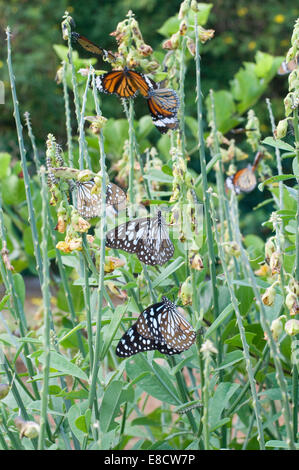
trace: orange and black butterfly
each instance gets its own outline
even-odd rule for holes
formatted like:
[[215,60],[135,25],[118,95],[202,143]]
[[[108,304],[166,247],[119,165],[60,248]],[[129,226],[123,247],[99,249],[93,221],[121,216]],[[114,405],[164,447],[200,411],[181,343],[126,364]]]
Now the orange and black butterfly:
[[259,151],[256,155],[252,166],[250,165],[238,171],[232,176],[228,177],[226,180],[226,185],[228,189],[234,189],[236,194],[240,194],[241,192],[248,193],[252,191],[257,185],[257,180],[255,175],[255,171],[260,161],[264,154]]
[[147,98],[151,90],[157,86],[154,81],[145,75],[124,67],[124,69],[112,71],[96,77],[96,86],[99,91],[109,94],[114,94],[121,98],[134,98],[139,91],[143,97]]
[[114,61],[116,60],[116,56],[109,51],[108,51],[101,47],[97,45],[85,37],[76,32],[72,32],[71,35],[72,40],[79,43],[81,47],[82,47],[89,52],[94,54],[103,56],[105,58],[109,59],[110,61]]
[[277,73],[280,75],[284,75],[288,74],[294,70],[298,66],[299,62],[299,56],[295,58],[289,61],[290,62],[283,61],[279,68]]
[[150,113],[152,117],[153,122],[158,130],[162,133],[166,133],[169,129],[173,130],[177,128],[178,126],[177,112],[179,107],[179,100],[178,96],[175,91],[171,89],[161,88],[152,88],[149,92],[147,98],[148,105]]

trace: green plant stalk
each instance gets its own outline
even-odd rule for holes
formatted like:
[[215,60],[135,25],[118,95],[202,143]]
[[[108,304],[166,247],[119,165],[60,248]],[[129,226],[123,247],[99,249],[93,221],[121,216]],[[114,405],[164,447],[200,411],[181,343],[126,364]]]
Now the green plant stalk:
[[180,85],[179,89],[180,99],[180,132],[182,152],[185,157],[186,152],[185,139],[185,99],[184,86],[186,70],[185,59],[186,45],[187,39],[184,35],[181,40],[180,63],[179,81]]
[[71,117],[68,91],[66,77],[66,63],[64,60],[62,64],[63,66],[63,72],[62,76],[63,90],[65,108],[66,126],[67,139],[68,157],[68,166],[70,167],[74,167],[73,156],[72,131],[71,124]]
[[257,304],[260,310],[260,317],[261,325],[268,339],[268,343],[275,367],[277,381],[281,391],[282,399],[282,412],[284,419],[286,429],[287,439],[286,441],[288,446],[292,451],[295,447],[290,409],[288,399],[287,384],[284,376],[281,362],[279,356],[279,352],[275,341],[274,340],[270,327],[268,323],[264,305],[261,298],[260,292],[257,286],[253,272],[246,252],[242,244],[241,234],[239,228],[238,214],[237,203],[235,195],[233,193],[233,200],[232,219],[236,232],[236,239],[241,251],[242,263],[249,276]]
[[84,159],[86,164],[87,168],[91,169],[90,166],[90,162],[88,161],[85,137],[84,127],[85,111],[87,99],[87,93],[89,88],[89,84],[92,71],[90,66],[86,83],[85,90],[83,95],[81,113],[80,112],[79,131],[79,169],[82,170],[84,169]]
[[[104,281],[105,247],[105,243],[107,227],[106,218],[106,166],[103,134],[101,129],[98,137],[100,153],[100,166],[102,175],[101,198],[101,209],[102,211],[100,233],[101,244],[100,257],[101,262],[100,264],[98,290],[98,301],[96,327],[96,332],[94,354],[94,360],[91,377],[91,382],[88,399],[88,406],[91,410],[96,400],[96,387],[99,364],[101,333],[101,322],[103,301]],[[98,98],[95,92],[95,87],[94,72],[93,75],[93,87],[95,103],[97,115],[102,115],[99,106]]]
[[134,165],[135,161],[134,156],[134,138],[135,134],[134,129],[134,112],[133,99],[130,99],[129,108],[129,188],[128,186],[129,200],[130,204],[133,205],[135,201],[134,182]]
[[67,21],[66,25],[68,33],[68,55],[69,61],[71,68],[71,75],[72,83],[74,98],[75,112],[77,120],[78,125],[79,127],[80,119],[80,102],[79,98],[77,82],[76,77],[76,73],[73,61],[72,43],[71,40],[71,28],[69,23]]
[[28,135],[30,139],[33,151],[33,155],[36,168],[37,172],[38,172],[40,168],[40,164],[38,152],[35,141],[35,137],[32,131],[32,128],[30,120],[30,114],[29,112],[25,112],[24,115],[27,128],[28,132]]
[[[14,311],[18,320],[18,323],[22,337],[26,336],[27,330],[27,323],[23,307],[21,300],[18,296],[16,291],[14,279],[10,270],[5,268],[4,262],[0,256],[0,270],[1,276],[7,292],[9,292],[12,298],[12,302],[14,306]],[[31,359],[29,357],[30,352],[29,349],[28,344],[24,344],[24,355],[28,372],[31,378],[32,378],[35,374]],[[0,196],[0,238],[2,241],[2,247],[6,240],[5,230],[2,206]],[[36,383],[32,384],[33,389],[36,399],[40,399],[38,388]]]
[[232,304],[234,308],[238,326],[243,349],[243,353],[250,386],[254,410],[256,418],[259,440],[259,445],[261,450],[265,449],[263,430],[261,419],[261,413],[262,409],[256,391],[256,383],[250,357],[248,344],[246,340],[245,331],[241,314],[239,308],[239,303],[236,297],[233,284],[225,261],[225,255],[217,229],[216,222],[216,215],[213,207],[212,207],[214,223],[215,235],[219,250],[219,254],[226,281],[230,294]]
[[[299,380],[298,366],[294,360],[293,366],[292,381],[293,381],[292,386],[293,413],[293,425],[294,441],[298,442],[298,406],[299,395],[298,388],[298,378]],[[296,229],[295,249],[296,253],[295,266],[295,278],[299,283],[299,175],[296,175],[297,185],[297,200],[296,219],[297,231]],[[299,138],[298,107],[293,110],[293,120],[295,139],[295,149],[298,166],[299,168]],[[295,341],[298,341],[299,335],[293,338],[293,344],[296,345]]]
[[32,234],[34,250],[36,261],[36,266],[39,276],[40,282],[42,285],[42,261],[38,237],[35,217],[30,188],[30,181],[27,167],[26,156],[26,152],[23,139],[22,126],[20,118],[18,102],[15,84],[15,78],[13,73],[11,53],[10,32],[9,26],[6,30],[8,55],[7,59],[10,82],[11,86],[15,120],[18,138],[22,169],[23,173],[26,196],[29,214],[29,218],[28,218]]
[[210,211],[210,195],[208,189],[205,152],[204,148],[203,117],[203,112],[201,92],[200,63],[198,30],[197,21],[197,17],[195,14],[195,27],[196,49],[195,59],[196,67],[196,79],[197,101],[198,132],[199,148],[199,152],[203,189],[203,200],[205,215],[205,219],[207,234],[207,238],[209,258],[209,263],[212,286],[213,307],[214,307],[215,318],[218,318],[219,312],[218,295],[215,262],[215,256],[213,243],[212,225]]
[[48,252],[48,232],[49,228],[48,215],[48,191],[45,174],[45,168],[42,166],[41,171],[42,215],[42,239],[41,246],[43,257],[43,277],[42,290],[44,313],[44,325],[43,346],[45,357],[45,361],[43,365],[43,385],[41,393],[41,403],[40,426],[40,430],[38,442],[38,449],[42,451],[45,447],[45,433],[47,422],[47,413],[49,394],[50,353],[50,340],[51,318],[50,293],[49,263]]
[[210,449],[210,441],[209,418],[209,385],[210,381],[209,377],[210,373],[210,363],[211,359],[210,354],[206,354],[205,357],[203,374],[204,378],[204,384],[202,388],[203,415],[201,420],[203,436],[204,446],[205,451]]
[[[273,136],[274,136],[274,132],[276,128],[274,117],[272,110],[271,102],[269,98],[266,98],[266,102],[268,110]],[[277,166],[278,175],[282,175],[283,173],[281,159],[280,151],[278,147],[275,147],[276,162]],[[279,208],[281,211],[284,207],[283,200],[283,181],[279,181]]]
[[[93,351],[93,344],[92,321],[90,303],[90,295],[89,278],[88,273],[89,275],[88,264],[86,259],[83,255],[82,265],[83,263],[84,279],[84,288],[83,286],[85,304],[86,310],[87,334],[88,338],[89,358],[90,362],[90,367],[92,370],[94,360]],[[88,250],[86,239],[86,234],[83,234],[83,238],[84,250]]]

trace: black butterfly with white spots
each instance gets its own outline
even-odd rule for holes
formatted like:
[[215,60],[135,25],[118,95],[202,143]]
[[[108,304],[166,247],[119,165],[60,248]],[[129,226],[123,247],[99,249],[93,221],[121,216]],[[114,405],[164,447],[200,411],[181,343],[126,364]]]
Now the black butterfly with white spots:
[[161,302],[151,305],[142,312],[137,320],[126,332],[120,340],[116,348],[116,354],[120,357],[128,357],[144,351],[157,350],[163,354],[172,355],[181,353],[190,348],[195,341],[196,337],[196,333],[191,325],[176,308],[176,305],[167,298],[163,296]]
[[136,253],[140,261],[147,265],[162,265],[168,261],[172,256],[174,252],[174,247],[171,241],[166,227],[166,223],[159,210],[156,216],[152,218],[148,217],[132,220],[125,223],[107,232],[106,237],[106,246],[117,249],[121,249],[129,253]]

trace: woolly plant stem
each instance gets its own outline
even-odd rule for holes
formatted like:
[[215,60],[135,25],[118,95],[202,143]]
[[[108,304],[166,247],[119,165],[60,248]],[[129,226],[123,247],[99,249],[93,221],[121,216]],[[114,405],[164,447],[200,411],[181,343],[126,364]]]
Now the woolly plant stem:
[[129,108],[129,188],[128,186],[129,200],[130,204],[133,205],[135,201],[134,182],[134,165],[135,161],[134,156],[134,134],[135,136],[134,129],[134,112],[133,99],[130,99]]
[[42,290],[44,313],[44,322],[43,345],[44,356],[43,371],[43,385],[41,393],[41,403],[40,426],[40,430],[38,442],[38,449],[42,451],[45,447],[45,431],[47,423],[47,411],[49,395],[49,384],[50,362],[50,340],[51,318],[50,295],[49,263],[48,252],[48,233],[49,227],[47,213],[48,215],[48,190],[45,175],[45,169],[43,166],[41,169],[42,219],[42,239],[41,246],[43,258],[43,277]]
[[195,14],[195,26],[196,48],[195,60],[196,66],[196,80],[197,102],[198,133],[199,147],[199,154],[202,178],[203,192],[203,199],[207,237],[209,260],[210,273],[212,285],[213,306],[215,314],[215,318],[217,318],[219,314],[217,284],[215,262],[215,256],[213,244],[212,223],[210,213],[210,195],[208,191],[208,187],[206,167],[206,162],[204,146],[205,146],[203,128],[203,112],[201,92],[200,64],[199,45],[197,19]]
[[73,167],[74,166],[73,159],[73,149],[72,138],[71,117],[69,99],[69,97],[66,78],[66,63],[67,62],[63,61],[63,71],[62,75],[63,91],[65,108],[66,126],[67,139],[68,157],[68,163],[69,167]]
[[30,187],[30,181],[27,167],[26,156],[26,152],[23,139],[22,126],[20,118],[18,102],[15,84],[15,78],[13,72],[11,55],[10,30],[9,28],[6,28],[8,57],[7,59],[9,75],[12,93],[14,112],[14,116],[16,124],[22,168],[24,180],[25,191],[29,214],[28,218],[32,234],[34,250],[36,261],[36,266],[39,276],[40,282],[42,285],[42,260],[39,243],[35,216],[31,194]]
[[[269,98],[266,98],[266,102],[268,110],[271,126],[272,131],[273,135],[276,128],[275,122],[272,110],[271,102]],[[282,167],[280,151],[278,147],[275,147],[276,162],[277,166],[278,175],[282,175],[283,174]],[[284,207],[283,202],[283,181],[279,181],[279,208],[281,211]]]

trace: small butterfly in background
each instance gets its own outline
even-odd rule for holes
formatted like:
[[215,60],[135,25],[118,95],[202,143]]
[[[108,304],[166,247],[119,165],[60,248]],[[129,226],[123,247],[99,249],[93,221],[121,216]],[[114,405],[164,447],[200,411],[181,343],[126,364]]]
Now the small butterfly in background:
[[156,127],[162,134],[166,133],[169,129],[173,130],[177,129],[178,125],[177,112],[180,104],[179,99],[177,94],[174,90],[170,89],[162,88],[152,88],[149,92],[147,97],[147,101],[150,113],[152,117],[153,122]]
[[255,175],[255,171],[261,159],[264,155],[263,152],[258,151],[256,155],[252,167],[251,165],[238,171],[233,175],[228,177],[226,180],[226,185],[228,189],[234,189],[236,194],[240,194],[241,192],[248,193],[252,191],[257,185],[257,180]]
[[290,62],[283,61],[279,68],[277,73],[280,75],[284,75],[288,74],[294,70],[298,66],[299,62],[299,54],[297,57],[289,61]]
[[[76,189],[76,208],[81,216],[86,219],[88,219],[101,216],[101,194],[93,194],[91,191],[95,184],[94,180],[92,179],[85,182],[76,181],[71,189]],[[106,204],[108,205],[117,206],[118,210],[123,209],[125,204],[126,199],[126,195],[124,191],[116,185],[112,183],[108,183],[106,190]]]
[[71,35],[72,40],[79,43],[81,47],[82,47],[89,52],[98,55],[100,55],[114,62],[116,60],[116,56],[109,51],[108,51],[101,47],[97,45],[85,37],[76,32],[72,32]]
[[121,249],[129,253],[136,253],[140,261],[147,265],[159,265],[161,266],[171,258],[174,252],[174,246],[169,237],[165,221],[160,210],[155,217],[147,217],[133,220],[126,222],[107,232],[106,237],[106,246],[112,248]]
[[190,348],[195,341],[196,337],[196,333],[192,326],[178,310],[175,304],[166,297],[164,295],[161,302],[152,305],[146,308],[140,315],[137,320],[126,332],[120,340],[116,348],[116,355],[120,357],[128,357],[144,351],[157,350],[164,354],[170,355],[179,354]]
[[121,98],[132,98],[136,96],[139,91],[143,97],[147,97],[149,93],[156,85],[150,78],[143,74],[124,67],[124,69],[111,71],[96,77],[96,86],[99,91],[109,94],[114,94]]

